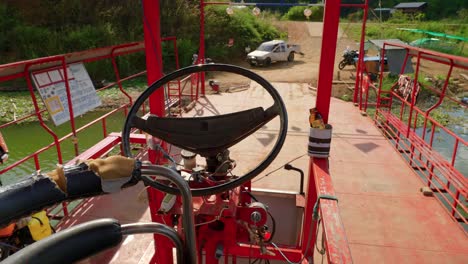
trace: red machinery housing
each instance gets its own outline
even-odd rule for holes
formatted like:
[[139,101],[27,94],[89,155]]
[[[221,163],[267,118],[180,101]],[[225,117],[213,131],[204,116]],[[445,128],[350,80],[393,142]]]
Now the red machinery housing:
[[[264,228],[268,213],[267,205],[252,201],[250,183],[246,184],[231,191],[229,196],[218,195],[207,198],[193,198],[194,207],[199,209],[195,214],[197,230],[197,247],[199,254],[199,263],[203,261],[203,254],[206,263],[218,263],[218,259],[224,255],[224,263],[229,263],[230,258],[234,264],[238,257],[285,260],[296,262],[312,262],[318,224],[317,220],[314,216],[321,215],[325,241],[329,263],[351,263],[352,261],[343,226],[340,219],[336,217],[339,213],[336,199],[329,199],[335,197],[330,177],[328,173],[328,160],[323,158],[310,158],[309,178],[304,207],[305,208],[298,239],[296,244],[276,246],[267,245],[268,237],[272,234]],[[316,107],[326,124],[328,120],[334,64],[334,60],[327,59],[335,57],[340,10],[341,7],[354,7],[363,8],[367,14],[367,1],[363,4],[341,4],[341,0],[328,0],[325,4],[322,45]],[[144,23],[147,65],[148,65],[148,83],[151,84],[162,76],[161,61],[161,53],[154,52],[160,50],[160,26],[159,1],[143,0]],[[158,214],[166,194],[150,188],[148,193],[153,221],[166,223],[173,220],[175,215],[181,214],[180,204],[176,203],[173,209],[165,214]],[[172,263],[173,257],[169,240],[159,238],[155,240],[155,254],[151,260],[155,263]],[[200,63],[204,62],[205,55],[204,32],[204,6],[212,4],[223,5],[230,4],[226,2],[208,2],[200,0],[200,48],[198,59]],[[161,92],[152,96],[150,100],[150,108],[152,113],[160,116],[164,114]],[[204,73],[200,74],[201,94],[204,95]],[[151,161],[155,162],[157,153],[150,153],[149,157]],[[320,182],[315,181],[319,177],[325,180]]]

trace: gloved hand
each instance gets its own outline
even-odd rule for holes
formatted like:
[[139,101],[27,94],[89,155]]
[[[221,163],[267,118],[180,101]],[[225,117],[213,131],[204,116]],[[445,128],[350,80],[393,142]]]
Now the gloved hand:
[[97,174],[101,179],[102,188],[104,192],[115,192],[120,190],[122,186],[130,180],[134,171],[136,167],[136,163],[134,159],[129,158],[121,156],[113,156],[103,159],[97,159],[85,161],[88,166],[90,170]]

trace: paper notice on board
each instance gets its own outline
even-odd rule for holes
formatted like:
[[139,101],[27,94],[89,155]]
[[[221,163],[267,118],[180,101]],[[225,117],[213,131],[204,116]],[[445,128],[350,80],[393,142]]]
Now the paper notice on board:
[[[64,72],[61,67],[38,71],[32,73],[32,78],[35,85],[55,125],[60,125],[70,120],[70,117]],[[67,65],[67,76],[69,83],[72,105],[74,117],[81,115],[101,105],[101,101],[97,94],[94,86],[83,64],[81,63]]]

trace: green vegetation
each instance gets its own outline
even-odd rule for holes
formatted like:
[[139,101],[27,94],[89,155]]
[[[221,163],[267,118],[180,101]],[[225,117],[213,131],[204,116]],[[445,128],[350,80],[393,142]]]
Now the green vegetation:
[[[0,117],[0,124],[12,121],[30,114],[34,114],[34,108],[29,91],[5,91],[0,93]],[[98,111],[110,107],[117,107],[129,101],[122,93],[117,86],[116,86],[96,92],[102,101],[102,106],[96,110]],[[147,86],[145,77],[139,77],[134,79],[126,81],[123,85],[124,88],[127,93],[134,96],[139,95]],[[38,103],[40,109],[46,109],[38,93],[35,93]],[[45,120],[49,119],[48,111],[45,111],[42,115]],[[36,121],[37,117],[32,117],[23,121],[26,122]]]
[[[307,8],[303,6],[296,6],[290,8],[287,13],[283,15],[282,19],[286,20],[301,21],[305,21],[309,20],[305,17],[304,12],[304,10]],[[319,6],[311,6],[313,7],[308,7],[312,12],[311,16],[309,18],[310,21],[322,21],[323,19],[323,7]]]
[[[245,54],[245,47],[250,46],[253,50],[262,42],[269,40],[288,37],[287,35],[274,27],[272,22],[276,20],[275,14],[265,11],[258,17],[253,16],[250,8],[235,8],[233,16],[226,15],[226,6],[210,6],[206,8],[206,40],[207,56],[217,60],[228,60],[234,58],[239,58],[239,54],[243,58]],[[234,38],[234,45],[229,48],[227,45],[230,38]]]
[[[143,40],[142,2],[137,0],[120,0],[114,1],[98,0],[94,1],[74,0],[6,0],[0,3],[0,31],[3,35],[0,39],[0,64],[17,61],[130,42]],[[276,19],[275,15],[265,10],[258,19],[251,14],[251,8],[237,9],[231,17],[226,14],[226,6],[210,6],[205,9],[206,56],[218,61],[224,61],[243,58],[246,45],[253,48],[263,41],[288,36],[275,28],[271,22]],[[161,28],[162,36],[177,36],[180,66],[184,67],[192,64],[192,55],[198,52],[199,35],[199,0],[161,0]],[[119,68],[123,77],[145,69],[144,53],[123,56],[118,59]],[[111,62],[107,60],[86,64],[92,78],[99,81],[106,80],[115,80]],[[164,72],[169,72],[175,69],[173,43],[163,43]],[[234,45],[229,48],[227,44],[230,38],[234,38]]]
[[[468,35],[468,9],[462,9],[454,13],[454,17],[438,20],[433,20],[425,21],[425,15],[413,16],[407,15],[400,12],[395,12],[390,19],[384,22],[378,22],[378,18],[374,15],[370,14],[366,29],[366,39],[389,39],[396,38],[408,43],[415,40],[425,38],[432,38],[425,34],[415,33],[398,29],[399,28],[413,28],[459,36],[463,37]],[[468,56],[468,48],[465,48],[468,44],[454,40],[440,38],[440,44],[430,46],[429,48],[437,51],[464,56]],[[349,15],[347,19],[342,24],[346,34],[354,40],[358,41],[360,38],[361,30],[360,17],[361,13],[354,13]]]

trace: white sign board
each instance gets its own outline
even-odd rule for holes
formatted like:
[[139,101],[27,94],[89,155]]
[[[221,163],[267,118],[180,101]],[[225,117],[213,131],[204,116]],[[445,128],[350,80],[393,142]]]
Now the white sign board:
[[[37,89],[55,125],[60,125],[70,120],[65,80],[63,69],[60,67],[37,71],[32,73],[32,78]],[[67,65],[67,75],[69,84],[74,117],[81,115],[101,105],[101,101],[97,94],[94,86],[83,64],[81,63]]]

